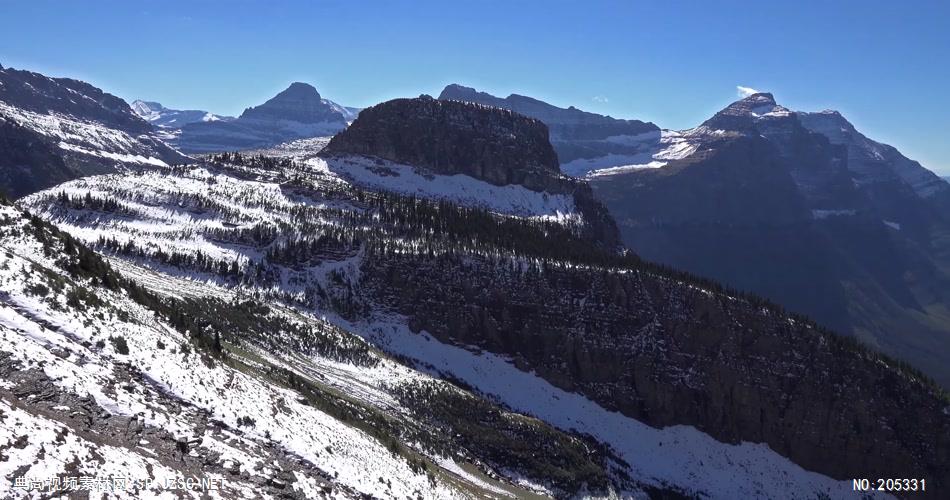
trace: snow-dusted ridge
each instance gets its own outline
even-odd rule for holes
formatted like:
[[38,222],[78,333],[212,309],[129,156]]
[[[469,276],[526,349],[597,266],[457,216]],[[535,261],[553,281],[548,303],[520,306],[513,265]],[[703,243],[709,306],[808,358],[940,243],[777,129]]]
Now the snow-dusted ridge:
[[558,220],[578,217],[572,195],[537,192],[515,184],[499,186],[462,174],[446,175],[420,173],[420,168],[379,159],[358,156],[314,158],[305,163],[317,172],[326,172],[337,176],[341,179],[368,188],[390,191],[402,194],[449,201],[460,205],[481,207],[501,214],[528,217],[536,217]]
[[[59,148],[68,154],[95,157],[118,164],[126,164],[167,167],[168,165],[161,157],[167,158],[170,149],[159,140],[147,135],[134,136],[126,132],[97,123],[55,113],[43,114],[25,110],[0,102],[0,119],[7,119],[56,142]],[[177,158],[184,160],[183,155]]]

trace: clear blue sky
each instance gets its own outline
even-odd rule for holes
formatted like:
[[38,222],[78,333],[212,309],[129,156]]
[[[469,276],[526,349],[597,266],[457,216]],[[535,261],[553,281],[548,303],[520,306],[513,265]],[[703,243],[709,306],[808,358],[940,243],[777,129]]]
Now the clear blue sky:
[[508,0],[456,2],[404,1],[105,1],[89,2],[1,0],[3,22],[0,31],[0,64],[86,80],[126,99],[154,99],[170,107],[203,109],[230,115],[263,101],[295,80],[313,83],[326,98],[360,108],[392,97],[437,94],[446,83],[458,82],[503,95],[516,92],[615,116],[650,120],[666,128],[691,128],[735,98],[738,84],[774,93],[781,104],[801,110],[839,109],[871,137],[894,145],[933,170],[950,176],[950,2],[940,1],[714,1],[586,2]]

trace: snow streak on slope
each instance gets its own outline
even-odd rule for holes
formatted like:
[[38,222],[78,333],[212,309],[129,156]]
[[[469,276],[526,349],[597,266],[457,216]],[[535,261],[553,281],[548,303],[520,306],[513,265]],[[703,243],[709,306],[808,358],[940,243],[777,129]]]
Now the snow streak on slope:
[[519,185],[498,186],[463,174],[445,175],[419,173],[418,168],[379,159],[354,156],[328,159],[314,157],[306,162],[317,172],[329,172],[360,186],[427,198],[446,200],[466,206],[476,206],[502,214],[529,217],[539,217],[557,220],[578,218],[572,196],[533,191]]
[[337,319],[341,326],[358,333],[385,350],[423,361],[436,373],[451,374],[515,410],[534,415],[561,428],[587,433],[612,447],[631,467],[631,475],[641,481],[658,486],[676,485],[695,495],[713,498],[799,498],[826,495],[830,498],[854,498],[850,481],[837,481],[817,473],[806,471],[763,444],[745,443],[738,445],[724,444],[690,426],[678,426],[656,429],[616,412],[607,410],[582,396],[559,389],[537,376],[517,369],[511,361],[494,354],[443,344],[426,332],[412,333],[402,318],[381,316],[376,322],[352,323]]
[[671,160],[682,159],[694,153],[698,146],[690,140],[688,134],[668,130],[664,130],[659,133],[648,133],[635,136],[619,136],[608,138],[607,141],[638,148],[638,152],[633,154],[619,154],[613,153],[590,159],[580,158],[561,165],[561,169],[565,174],[577,177],[612,175],[645,168],[659,168],[664,166]]
[[167,150],[167,146],[146,135],[134,137],[125,132],[95,123],[78,120],[72,117],[56,114],[41,114],[19,109],[0,101],[0,119],[8,119],[26,128],[56,141],[61,149],[68,152],[100,157],[118,162],[154,166],[169,166],[160,158],[162,149]]

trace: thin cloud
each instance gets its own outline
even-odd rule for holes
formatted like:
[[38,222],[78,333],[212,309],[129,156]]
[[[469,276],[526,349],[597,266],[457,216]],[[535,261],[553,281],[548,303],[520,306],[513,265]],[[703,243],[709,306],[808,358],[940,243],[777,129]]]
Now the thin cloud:
[[595,102],[604,104],[609,102],[608,98],[605,96],[599,96],[601,95],[591,98]]
[[738,97],[743,98],[759,93],[759,91],[753,88],[749,87],[741,86],[736,86]]

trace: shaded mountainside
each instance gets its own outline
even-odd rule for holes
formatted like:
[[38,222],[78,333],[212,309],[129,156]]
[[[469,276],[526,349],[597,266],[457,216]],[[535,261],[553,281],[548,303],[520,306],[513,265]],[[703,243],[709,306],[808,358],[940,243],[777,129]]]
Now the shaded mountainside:
[[689,157],[673,160],[661,168],[632,170],[589,178],[595,194],[617,220],[624,243],[643,257],[723,282],[730,286],[761,294],[841,332],[850,333],[882,351],[910,362],[948,386],[950,373],[945,362],[950,353],[950,214],[944,209],[949,189],[933,182],[937,177],[892,149],[865,139],[837,114],[798,114],[776,104],[771,94],[758,94],[734,103],[682,137],[696,149]]
[[0,160],[0,190],[7,191],[10,196],[19,197],[69,179],[126,169],[150,168],[188,162],[187,158],[163,143],[154,132],[152,126],[136,115],[124,101],[84,82],[66,78],[52,78],[36,73],[6,68],[0,70],[0,127],[3,131]]
[[70,115],[97,122],[107,127],[121,130],[134,134],[150,133],[151,127],[137,116],[125,101],[85,82],[68,78],[52,78],[38,73],[10,68],[0,69],[0,101],[27,111],[43,114]]
[[[642,485],[666,485],[691,495],[726,497],[771,496],[776,490],[844,498],[851,493],[850,477],[867,475],[925,477],[938,490],[950,481],[950,401],[912,369],[817,327],[759,299],[597,247],[550,222],[494,215],[486,211],[390,193],[372,193],[284,160],[249,159],[228,154],[211,165],[218,173],[197,170],[134,176],[115,176],[76,181],[25,200],[27,205],[111,256],[178,276],[190,277],[202,293],[233,288],[320,314],[387,351],[410,358],[510,406],[566,429],[573,428],[609,446],[618,457],[619,468]],[[791,464],[840,480],[836,483]]]
[[575,160],[601,157],[610,154],[627,154],[637,151],[636,147],[625,144],[623,139],[651,134],[659,137],[660,129],[654,124],[637,120],[625,120],[583,111],[572,107],[560,108],[530,97],[515,94],[502,98],[464,86],[453,84],[444,88],[439,97],[440,100],[452,100],[476,103],[511,110],[523,115],[538,119],[546,124],[550,130],[552,143],[562,164]]
[[298,139],[332,135],[344,129],[355,116],[354,111],[323,98],[312,85],[296,82],[259,106],[247,108],[237,119],[195,122],[182,125],[176,144],[181,150],[190,153],[198,153],[265,148]]
[[724,442],[761,442],[806,468],[841,479],[864,475],[923,474],[944,485],[948,481],[950,421],[946,400],[935,397],[933,390],[851,343],[756,302],[713,293],[630,266],[584,269],[558,265],[512,269],[510,263],[448,255],[433,259],[395,253],[377,254],[363,265],[360,284],[369,297],[406,315],[411,328],[426,331],[444,342],[473,346],[512,357],[516,366],[535,373],[567,391],[582,393],[602,406],[655,426],[690,424]]

